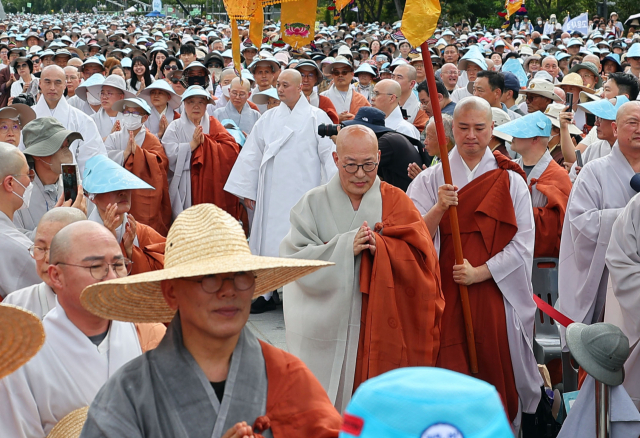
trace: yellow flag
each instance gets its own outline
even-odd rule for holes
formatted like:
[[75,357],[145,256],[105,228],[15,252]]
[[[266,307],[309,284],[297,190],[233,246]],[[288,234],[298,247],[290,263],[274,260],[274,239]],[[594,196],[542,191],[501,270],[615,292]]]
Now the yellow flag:
[[522,0],[505,0],[505,8],[507,11],[506,19],[509,20],[510,16],[511,16],[517,12],[522,6],[523,2]]
[[235,19],[231,19],[232,37],[232,49],[233,61],[234,67],[241,79],[242,79],[241,74],[242,67],[241,66],[240,47],[240,43],[239,32],[237,23]]
[[336,10],[336,11],[340,11],[341,10],[348,5],[351,1],[352,0],[336,0],[335,4]]
[[313,40],[316,16],[316,0],[298,0],[298,1],[282,3],[281,10],[281,18],[282,40],[293,47],[301,47],[308,44]]
[[441,8],[439,0],[407,0],[402,19],[401,31],[405,37],[413,47],[418,47],[427,40],[434,34],[441,12]]
[[262,42],[263,37],[264,17],[264,10],[261,3],[259,4],[250,19],[249,36],[252,43],[260,50]]

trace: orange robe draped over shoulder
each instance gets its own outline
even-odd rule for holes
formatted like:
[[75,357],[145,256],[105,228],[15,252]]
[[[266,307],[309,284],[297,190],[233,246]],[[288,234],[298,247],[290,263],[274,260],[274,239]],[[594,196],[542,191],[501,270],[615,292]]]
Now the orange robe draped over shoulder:
[[240,203],[237,197],[223,190],[227,180],[239,153],[240,149],[232,135],[228,133],[221,123],[212,116],[208,117],[210,122],[209,134],[205,135],[203,143],[193,151],[191,159],[191,183],[192,205],[211,203],[225,210],[235,218],[240,218]]
[[155,190],[132,190],[132,196],[130,213],[135,218],[137,222],[151,227],[161,235],[166,237],[172,221],[172,212],[169,194],[169,187],[167,177],[169,162],[163,146],[157,137],[147,129],[144,142],[135,154],[130,154],[122,166],[155,188]]
[[[139,246],[133,245],[131,260],[133,261],[131,275],[158,270],[163,269],[166,238],[162,236],[150,227],[141,223],[137,223],[136,233]],[[126,254],[123,242],[120,245],[123,254]]]
[[[525,176],[519,166],[498,152],[493,153],[500,168],[488,172],[473,180],[458,192],[458,216],[464,257],[475,267],[482,265],[499,252],[510,242],[517,232],[517,223],[509,189],[510,183],[507,167]],[[475,338],[479,373],[472,376],[494,385],[500,395],[511,422],[516,418],[519,403],[509,347],[503,296],[493,278],[468,286],[468,291]],[[463,315],[458,284],[453,281],[453,269],[455,259],[449,215],[448,211],[440,221],[439,228],[441,234],[440,261],[442,284],[446,304],[442,322],[442,332],[440,350],[436,366],[471,375]]]
[[549,203],[544,207],[533,207],[535,223],[535,240],[534,257],[549,257],[558,258],[564,218],[567,205],[572,186],[566,170],[555,162],[551,161],[546,169],[537,180],[532,178],[530,188],[535,185],[538,191],[547,197]]
[[264,342],[260,341],[265,362],[268,385],[266,409],[266,415],[258,418],[253,426],[256,432],[260,433],[270,428],[274,438],[306,437],[311,438],[338,438],[341,421],[341,417],[332,404],[323,388],[315,377],[302,361],[288,353]]
[[367,107],[371,106],[367,99],[359,93],[353,90],[351,101],[349,113],[355,116],[361,107]]
[[413,122],[413,125],[422,133],[424,130],[429,120],[429,116],[421,109],[419,109]]
[[337,111],[335,107],[329,98],[325,96],[318,95],[319,99],[319,109],[323,110],[328,116],[332,121],[332,123],[337,124],[340,122],[338,116]]
[[368,250],[363,251],[360,274],[360,287],[362,294],[361,323],[354,384],[354,390],[364,381],[396,368],[412,366],[435,366],[440,344],[441,320],[446,305],[441,286],[438,257],[429,232],[420,214],[408,196],[401,190],[382,181],[380,187],[382,198],[382,223],[375,224],[376,232],[376,252],[373,258]]

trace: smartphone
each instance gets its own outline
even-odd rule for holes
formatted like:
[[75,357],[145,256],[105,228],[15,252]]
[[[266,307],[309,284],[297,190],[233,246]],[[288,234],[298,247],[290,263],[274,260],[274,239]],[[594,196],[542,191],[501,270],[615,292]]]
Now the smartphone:
[[581,155],[581,151],[577,149],[575,150],[576,158],[576,166],[581,167],[583,167],[583,161]]
[[77,164],[62,164],[62,177],[63,181],[64,201],[72,200],[72,203],[75,202],[78,192]]
[[567,93],[566,96],[566,104],[568,109],[567,110],[568,112],[572,112],[573,111],[572,106],[573,108],[573,97],[574,97],[573,93]]

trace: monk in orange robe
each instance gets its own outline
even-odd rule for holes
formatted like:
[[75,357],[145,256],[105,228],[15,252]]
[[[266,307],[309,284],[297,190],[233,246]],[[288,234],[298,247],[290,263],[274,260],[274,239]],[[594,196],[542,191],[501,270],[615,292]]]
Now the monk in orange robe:
[[354,75],[353,67],[350,61],[343,56],[338,56],[331,65],[333,77],[333,83],[329,89],[321,94],[330,99],[338,114],[340,122],[353,119],[362,106],[372,106],[365,97],[353,89],[351,85]]

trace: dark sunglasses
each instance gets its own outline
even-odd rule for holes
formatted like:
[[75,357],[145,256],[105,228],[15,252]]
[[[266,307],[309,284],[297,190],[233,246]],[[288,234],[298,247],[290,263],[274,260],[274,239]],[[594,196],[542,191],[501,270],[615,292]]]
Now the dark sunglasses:
[[178,66],[174,64],[175,65],[168,65],[164,66],[164,70],[171,70],[173,71],[178,70]]
[[173,77],[169,80],[174,84],[176,84],[180,82],[182,78],[177,78]]
[[15,67],[19,68],[28,68],[28,64],[24,63],[26,64],[20,64]]
[[33,64],[40,64],[41,60],[39,59],[36,59],[32,60]]

